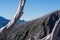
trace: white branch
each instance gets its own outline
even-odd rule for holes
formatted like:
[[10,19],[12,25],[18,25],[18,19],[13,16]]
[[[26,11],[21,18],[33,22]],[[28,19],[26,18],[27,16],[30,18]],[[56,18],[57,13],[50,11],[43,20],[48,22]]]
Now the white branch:
[[16,14],[12,20],[11,18],[11,21],[3,28],[2,29],[3,32],[6,31],[10,30],[9,31],[14,27],[14,26],[19,19],[22,15],[23,14],[23,10],[26,0],[21,0],[21,4],[20,2],[16,13]]

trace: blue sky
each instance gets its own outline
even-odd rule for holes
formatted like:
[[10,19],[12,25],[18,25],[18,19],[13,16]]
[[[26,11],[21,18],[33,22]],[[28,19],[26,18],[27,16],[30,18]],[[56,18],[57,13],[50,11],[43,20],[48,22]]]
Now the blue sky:
[[[35,19],[43,16],[48,14],[49,13],[54,12],[52,11],[59,10],[60,8],[60,0],[27,0],[26,3],[26,4],[24,8],[24,13],[22,17],[21,18],[22,20],[26,20],[26,21]],[[8,19],[14,18],[13,17],[15,14],[16,10],[18,6],[19,0],[0,0],[0,16],[2,16]]]

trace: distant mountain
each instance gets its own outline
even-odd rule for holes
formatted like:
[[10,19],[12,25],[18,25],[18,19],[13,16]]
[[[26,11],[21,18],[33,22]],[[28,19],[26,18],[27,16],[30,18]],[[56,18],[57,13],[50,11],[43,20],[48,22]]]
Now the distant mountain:
[[[0,17],[0,28],[4,27],[10,20],[7,19],[1,16]],[[16,23],[19,24],[25,22],[24,20],[20,20]]]

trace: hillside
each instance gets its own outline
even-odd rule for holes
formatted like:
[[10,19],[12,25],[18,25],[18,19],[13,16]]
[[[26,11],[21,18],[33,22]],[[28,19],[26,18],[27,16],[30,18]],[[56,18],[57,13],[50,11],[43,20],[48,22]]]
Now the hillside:
[[9,20],[1,16],[0,17],[0,28],[1,28],[6,25],[9,21]]
[[7,34],[6,39],[11,40],[26,40],[31,39],[31,40],[35,38],[38,40],[38,39],[42,39],[43,38],[49,34],[51,33],[56,21],[60,18],[60,10],[59,10],[57,11],[56,11],[41,18],[36,19],[31,21],[25,22],[22,24],[18,25],[18,27],[14,27],[12,30],[7,33],[8,35]]
[[[10,20],[5,18],[1,16],[0,17],[0,28],[4,27]],[[22,20],[19,20],[16,24],[16,25],[22,23],[26,21]]]

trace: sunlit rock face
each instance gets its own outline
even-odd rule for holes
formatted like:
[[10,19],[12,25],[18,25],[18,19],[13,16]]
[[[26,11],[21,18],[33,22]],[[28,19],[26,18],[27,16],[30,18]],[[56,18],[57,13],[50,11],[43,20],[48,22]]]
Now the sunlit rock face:
[[55,23],[60,17],[60,10],[58,11],[56,11],[41,18],[36,19],[31,21],[25,22],[23,24],[19,24],[18,26],[13,28],[12,30],[8,32],[6,36],[6,40],[33,40],[31,39],[36,40],[34,39],[39,40],[45,37],[52,32],[52,30],[54,27]]

